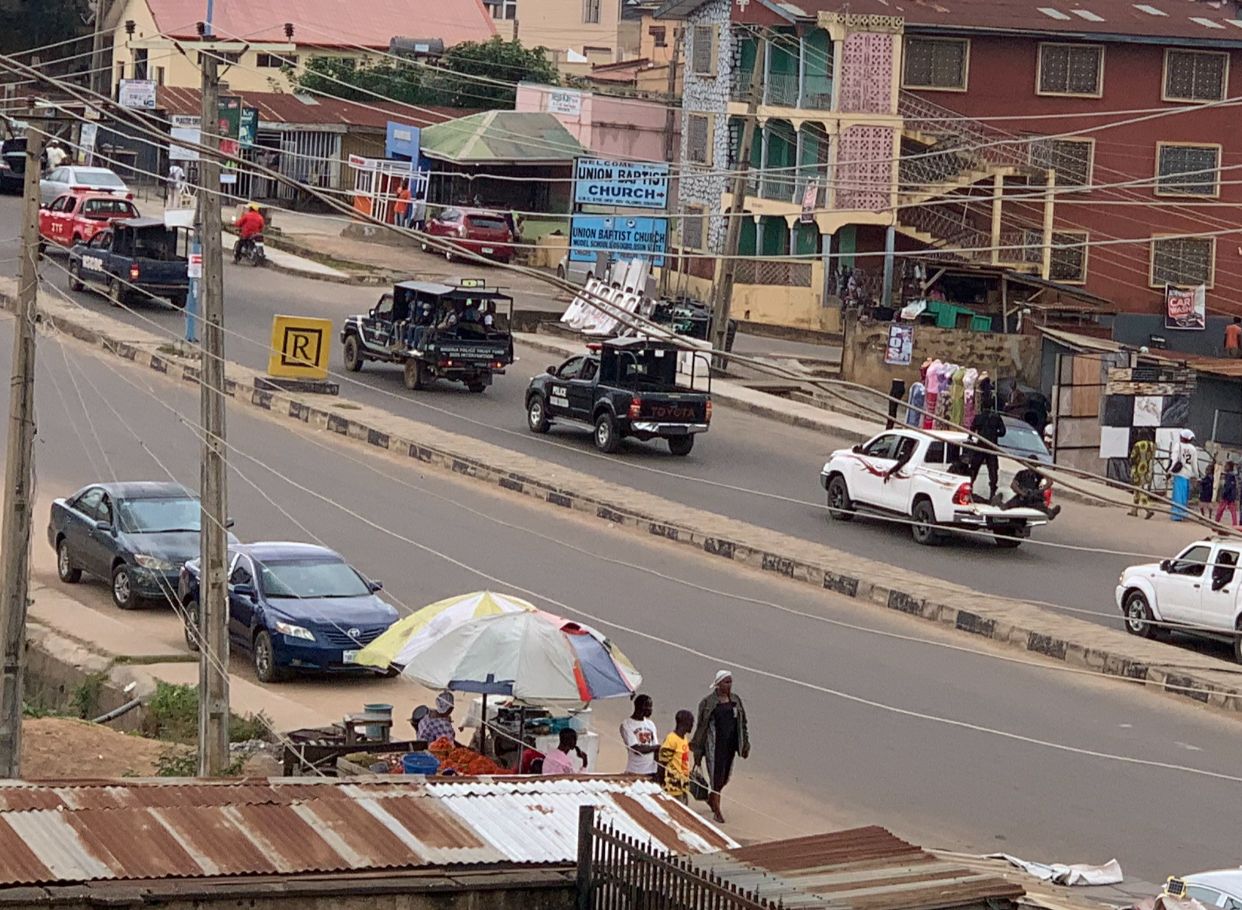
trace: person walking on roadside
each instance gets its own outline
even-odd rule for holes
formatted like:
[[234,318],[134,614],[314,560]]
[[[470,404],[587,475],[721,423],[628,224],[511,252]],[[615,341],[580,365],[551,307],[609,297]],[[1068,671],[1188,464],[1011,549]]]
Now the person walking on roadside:
[[691,756],[690,735],[694,725],[694,716],[689,710],[678,710],[675,716],[675,728],[667,734],[657,753],[658,779],[665,793],[683,803],[688,803],[687,795],[691,768]]
[[654,722],[650,719],[653,712],[653,701],[649,695],[639,694],[634,697],[632,714],[620,724],[621,739],[627,753],[625,773],[654,778],[657,769],[656,754],[659,748],[658,732]]
[[1197,477],[1198,450],[1194,444],[1195,433],[1185,428],[1180,434],[1179,442],[1172,447],[1170,473],[1172,477],[1172,498],[1174,505],[1171,515],[1172,521],[1179,522],[1189,515],[1188,505],[1190,497],[1192,483]]
[[1224,331],[1224,353],[1226,357],[1234,358],[1242,357],[1242,317],[1235,316],[1231,323],[1227,325]]
[[1238,526],[1238,511],[1237,507],[1238,491],[1237,476],[1235,470],[1235,463],[1227,459],[1222,472],[1218,506],[1215,515],[1215,521],[1219,523],[1225,512],[1229,512],[1231,525]]
[[718,670],[708,695],[699,704],[692,749],[696,764],[705,763],[711,790],[708,800],[714,819],[722,824],[725,820],[720,809],[722,791],[729,781],[735,756],[739,755],[744,759],[749,757],[750,745],[746,712],[741,699],[732,691],[733,677],[729,670]]
[[977,481],[981,466],[987,465],[989,487],[988,502],[992,502],[997,496],[999,465],[998,455],[994,448],[1000,438],[1006,434],[1003,418],[992,406],[977,415],[970,429],[977,439],[986,441],[990,446],[985,445],[971,452],[971,481],[973,486]]
[[1135,488],[1133,494],[1133,505],[1128,514],[1137,517],[1141,509],[1145,512],[1144,519],[1150,519],[1154,513],[1150,507],[1151,501],[1150,492],[1153,475],[1152,471],[1155,454],[1155,445],[1151,440],[1139,439],[1133,445],[1129,454],[1130,468],[1130,484]]

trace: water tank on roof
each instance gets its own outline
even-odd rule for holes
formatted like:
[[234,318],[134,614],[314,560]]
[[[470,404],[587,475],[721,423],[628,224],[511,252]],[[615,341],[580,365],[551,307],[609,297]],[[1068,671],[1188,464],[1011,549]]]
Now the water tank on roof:
[[400,56],[413,57],[436,56],[441,55],[444,51],[444,43],[442,39],[436,38],[414,38],[398,36],[390,39],[389,53]]

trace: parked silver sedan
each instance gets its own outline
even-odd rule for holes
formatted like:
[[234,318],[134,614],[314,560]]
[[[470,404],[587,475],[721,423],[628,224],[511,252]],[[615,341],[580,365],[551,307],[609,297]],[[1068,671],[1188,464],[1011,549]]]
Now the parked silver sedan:
[[132,193],[122,179],[110,169],[105,168],[64,165],[55,168],[46,173],[40,181],[40,195],[41,205],[48,205],[61,195],[83,191],[106,192],[132,199]]

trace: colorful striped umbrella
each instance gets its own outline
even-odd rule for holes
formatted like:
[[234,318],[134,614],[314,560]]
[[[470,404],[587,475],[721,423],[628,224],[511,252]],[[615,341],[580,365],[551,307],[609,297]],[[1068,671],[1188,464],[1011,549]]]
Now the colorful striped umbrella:
[[403,666],[409,663],[410,655],[420,650],[424,642],[437,639],[454,628],[468,621],[484,617],[512,613],[532,612],[537,609],[526,600],[495,592],[482,591],[450,597],[427,606],[396,622],[373,642],[361,649],[357,657],[358,663],[383,669],[393,664]]
[[641,675],[613,643],[591,628],[542,611],[489,615],[462,623],[434,640],[424,636],[410,652],[403,674],[429,688],[510,696],[531,702],[585,702],[633,694],[641,683]]

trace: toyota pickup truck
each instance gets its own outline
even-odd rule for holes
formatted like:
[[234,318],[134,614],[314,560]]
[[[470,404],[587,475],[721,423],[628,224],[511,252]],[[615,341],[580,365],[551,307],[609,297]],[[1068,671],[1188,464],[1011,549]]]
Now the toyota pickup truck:
[[189,288],[186,232],[166,225],[163,220],[151,218],[134,218],[115,222],[94,235],[88,243],[79,243],[70,249],[68,266],[70,290],[79,291],[88,288],[104,294],[117,307],[132,299],[144,303],[154,297],[167,299],[178,308],[184,307]]
[[970,437],[961,432],[924,432],[893,430],[878,435],[866,443],[834,452],[822,468],[820,481],[826,491],[829,517],[846,522],[863,512],[881,515],[898,515],[909,520],[912,535],[917,544],[938,545],[949,531],[980,531],[992,533],[998,547],[1017,548],[1033,527],[1048,523],[1047,514],[1035,508],[1007,508],[975,500],[970,477],[949,469],[963,463],[963,445]]
[[711,416],[710,381],[706,358],[692,354],[691,361],[701,360],[703,376],[698,376],[692,362],[688,388],[678,383],[679,346],[671,342],[638,337],[623,337],[589,345],[585,355],[571,357],[559,366],[552,366],[531,380],[526,395],[527,422],[531,432],[546,433],[552,423],[564,421],[593,427],[595,446],[604,453],[616,452],[625,436],[642,440],[665,439],[673,456],[689,455],[697,435],[708,431]]

